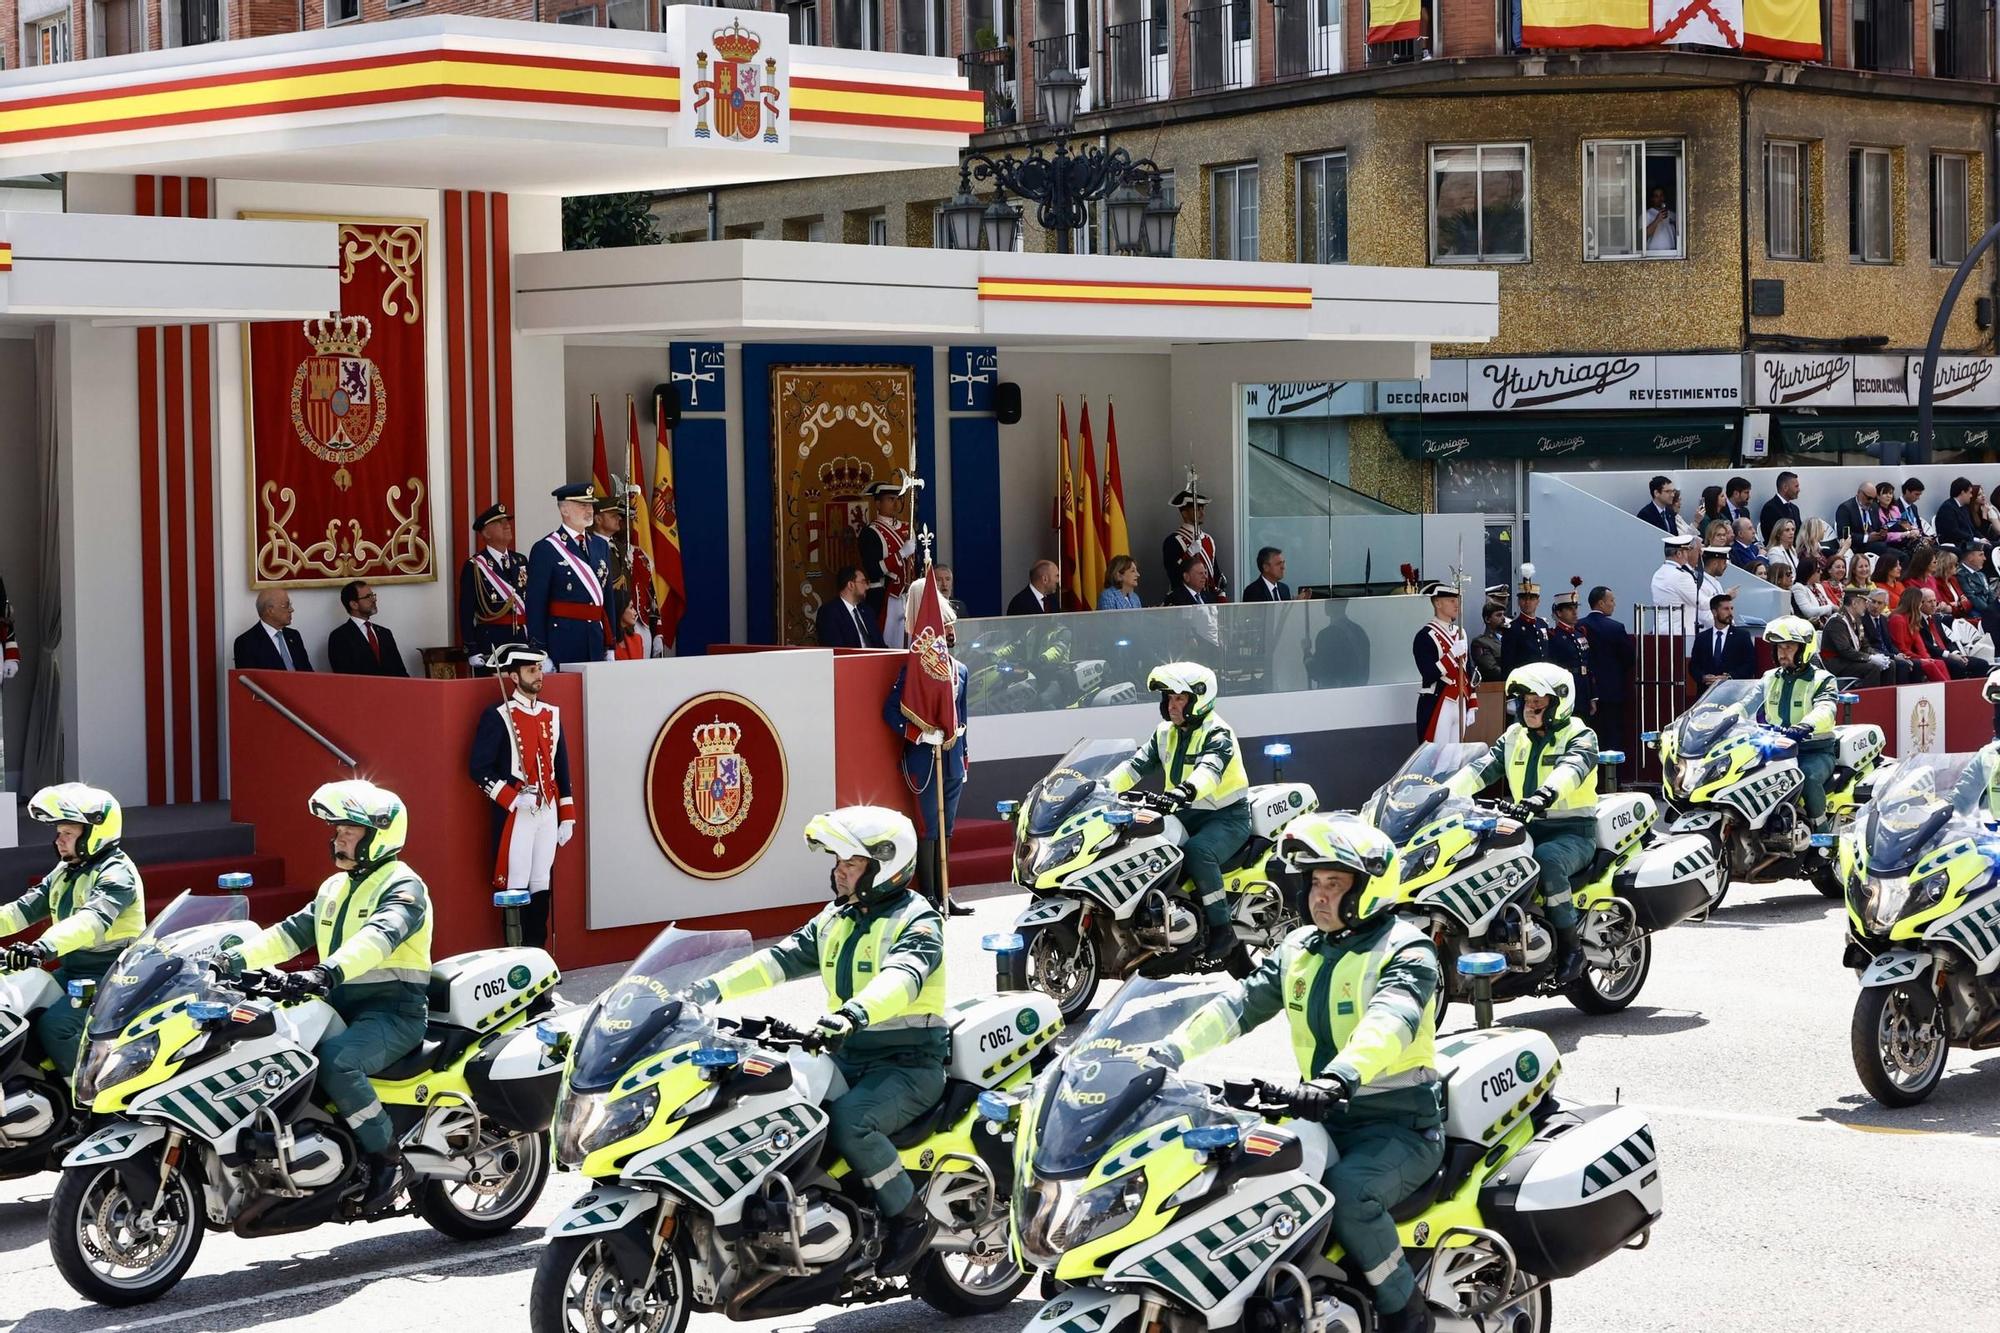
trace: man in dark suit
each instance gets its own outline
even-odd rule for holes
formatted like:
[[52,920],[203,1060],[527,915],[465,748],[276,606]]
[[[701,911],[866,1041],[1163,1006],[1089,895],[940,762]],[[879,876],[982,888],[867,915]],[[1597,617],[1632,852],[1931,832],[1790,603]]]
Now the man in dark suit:
[[1248,602],[1288,601],[1293,599],[1292,589],[1282,580],[1286,570],[1285,556],[1280,548],[1267,546],[1260,549],[1257,556],[1258,575],[1242,592],[1241,601]]
[[1893,678],[1892,659],[1875,648],[1870,641],[1866,617],[1868,591],[1861,588],[1848,588],[1843,591],[1841,608],[1824,622],[1822,632],[1828,666],[1837,677],[1851,677],[1860,689],[1883,684],[1885,673]]
[[1675,492],[1671,479],[1663,475],[1656,475],[1650,479],[1649,486],[1651,501],[1636,512],[1637,517],[1661,529],[1669,536],[1678,533],[1678,524],[1669,506]]
[[1051,613],[1062,610],[1059,591],[1060,573],[1056,562],[1048,560],[1038,560],[1031,568],[1027,586],[1013,597],[1005,614],[1012,615]]
[[1607,586],[1597,585],[1588,592],[1590,611],[1579,620],[1588,636],[1591,674],[1594,688],[1594,708],[1588,720],[1602,747],[1630,751],[1632,739],[1628,717],[1635,646],[1625,626],[1615,618],[1616,596]]
[[1803,522],[1800,509],[1796,502],[1801,486],[1796,472],[1782,471],[1776,479],[1776,494],[1764,503],[1759,515],[1759,526],[1763,539],[1768,543],[1778,523],[1788,518],[1793,522],[1795,532],[1803,532]]
[[294,613],[288,594],[284,589],[263,589],[256,596],[257,622],[234,640],[233,655],[234,666],[239,669],[287,670],[309,672],[313,669],[302,638],[297,631],[289,628]]
[[392,633],[385,627],[373,624],[378,596],[367,582],[355,580],[342,587],[340,597],[348,618],[329,635],[328,646],[329,669],[335,673],[403,677],[409,676]]
[[820,646],[832,648],[880,648],[884,647],[872,613],[863,606],[869,591],[869,577],[858,565],[842,566],[836,573],[837,595],[819,607],[816,620],[817,640]]
[[1217,599],[1209,594],[1208,567],[1199,556],[1187,556],[1182,558],[1172,589],[1162,603],[1163,606],[1212,605]]
[[1748,479],[1740,476],[1732,476],[1725,484],[1725,514],[1731,519],[1732,527],[1737,519],[1746,519],[1752,517],[1749,507],[1751,484]]
[[1976,537],[1969,511],[1969,504],[1974,483],[1961,475],[1950,482],[1949,497],[1937,510],[1934,517],[1935,535],[1939,544],[1962,554],[1970,549]]
[[1758,675],[1754,642],[1747,631],[1733,624],[1733,597],[1727,593],[1710,597],[1713,626],[1697,632],[1690,660],[1690,673],[1697,694],[1723,679],[1751,679]]
[[1863,481],[1857,485],[1856,495],[1836,507],[1835,520],[1836,537],[1848,540],[1853,551],[1872,551],[1878,553],[1887,549],[1888,545],[1876,512],[1876,491],[1873,483]]
[[1886,621],[1890,609],[1887,591],[1881,588],[1868,589],[1868,609],[1863,619],[1870,651],[1885,657],[1890,664],[1883,674],[1882,684],[1904,684],[1920,682],[1923,678],[1922,671],[1911,657],[1899,652],[1888,632]]

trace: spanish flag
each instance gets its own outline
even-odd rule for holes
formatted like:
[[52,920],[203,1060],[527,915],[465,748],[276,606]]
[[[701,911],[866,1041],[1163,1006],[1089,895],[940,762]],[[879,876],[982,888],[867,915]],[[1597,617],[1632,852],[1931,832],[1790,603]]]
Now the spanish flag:
[[1063,599],[1068,610],[1086,610],[1081,593],[1080,548],[1077,529],[1078,511],[1072,472],[1070,443],[1065,405],[1059,396],[1059,471],[1057,505],[1057,523],[1061,536],[1060,551]]
[[1102,548],[1107,562],[1120,555],[1133,555],[1126,518],[1121,471],[1118,456],[1115,423],[1115,404],[1107,403],[1106,460],[1101,503],[1105,537]]
[[593,490],[597,496],[603,497],[611,495],[610,476],[601,410],[597,396],[593,394],[591,398],[593,442],[592,477]]
[[1415,39],[1421,35],[1422,21],[1421,0],[1368,0],[1368,27],[1366,38],[1368,45]]
[[[1654,17],[1652,0],[1523,0],[1522,44],[1529,49],[1557,48],[1640,46],[1657,44],[1654,37]],[[1703,0],[1691,0],[1698,7]]]
[[671,438],[665,419],[661,395],[656,395],[656,443],[650,514],[654,547],[654,585],[657,593],[658,633],[671,649],[676,641],[679,623],[688,602],[678,525]]
[[1743,50],[1748,54],[1795,60],[1821,60],[1824,52],[1821,12],[1816,0],[1744,0],[1744,19]]
[[1102,513],[1098,499],[1096,457],[1086,399],[1082,404],[1080,427],[1080,463],[1077,479],[1080,591],[1086,609],[1094,609],[1098,590],[1104,586],[1108,556],[1102,549]]
[[640,607],[640,624],[651,629],[659,604],[658,579],[655,573],[653,527],[650,514],[650,494],[647,488],[635,399],[628,393],[627,489],[624,496],[631,564],[630,576],[632,592]]

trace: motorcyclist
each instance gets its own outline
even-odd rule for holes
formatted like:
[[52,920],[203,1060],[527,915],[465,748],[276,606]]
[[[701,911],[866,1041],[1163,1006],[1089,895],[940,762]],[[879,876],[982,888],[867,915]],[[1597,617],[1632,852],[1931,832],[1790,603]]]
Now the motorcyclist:
[[281,974],[290,1000],[324,994],[346,1024],[318,1044],[319,1088],[349,1125],[362,1152],[367,1181],[360,1207],[364,1216],[379,1211],[391,1200],[400,1182],[401,1164],[389,1118],[369,1079],[419,1047],[426,1029],[433,924],[427,886],[399,857],[408,839],[407,807],[395,793],[362,779],[322,784],[309,799],[310,813],[332,826],[331,853],[336,872],[321,883],[312,903],[247,941],[218,955],[218,970],[233,977],[250,968],[269,968],[314,948],[321,962],[302,972]]
[[1763,675],[1762,720],[1797,742],[1799,766],[1803,777],[1803,798],[1809,823],[1818,830],[1825,822],[1827,783],[1835,767],[1836,747],[1833,731],[1837,716],[1839,690],[1835,677],[1818,662],[1818,631],[1803,617],[1785,616],[1770,622],[1763,633],[1778,665]]
[[1148,775],[1160,772],[1166,795],[1179,804],[1178,816],[1187,834],[1182,850],[1189,876],[1193,880],[1206,923],[1205,962],[1227,962],[1234,975],[1249,973],[1248,952],[1236,937],[1223,888],[1223,864],[1246,844],[1252,828],[1247,798],[1248,780],[1237,738],[1231,726],[1213,711],[1219,690],[1214,672],[1195,662],[1171,662],[1156,667],[1147,678],[1147,689],[1161,693],[1161,724],[1137,752],[1105,776],[1107,784],[1116,792],[1128,791]]
[[[120,847],[123,811],[111,793],[78,782],[45,787],[30,798],[29,811],[36,821],[55,824],[54,848],[59,863],[22,897],[0,907],[0,937],[16,934],[45,919],[51,923],[36,940],[13,943],[0,953],[8,971],[38,968],[51,957],[61,960],[53,978],[63,988],[72,980],[101,980],[125,947],[143,932],[146,920],[143,883],[136,865]],[[89,1006],[58,1001],[38,1016],[37,1034],[44,1051],[66,1080],[73,1074]]]
[[1335,1198],[1332,1228],[1353,1262],[1349,1272],[1372,1286],[1382,1333],[1409,1333],[1433,1326],[1427,1306],[1414,1292],[1414,1279],[1389,1211],[1432,1177],[1443,1157],[1441,1084],[1434,1057],[1439,960],[1425,931],[1385,908],[1360,916],[1370,880],[1388,870],[1394,848],[1383,834],[1351,814],[1310,814],[1289,825],[1274,851],[1288,897],[1310,924],[1291,932],[1250,977],[1186,1020],[1149,1054],[1172,1066],[1219,1047],[1284,1011],[1289,1022],[1295,1057],[1305,1084],[1282,1094],[1298,1116],[1322,1121],[1335,1147],[1325,1179]]
[[[1985,822],[2000,821],[2000,726],[1996,726],[1996,738],[1978,751],[1962,773],[1952,798],[1954,806],[1962,812],[1976,812]],[[1988,673],[1983,688],[1983,697],[1996,707],[1996,716],[2000,716],[2000,667]]]
[[875,1272],[884,1278],[906,1274],[920,1257],[932,1227],[889,1135],[913,1123],[943,1096],[948,1059],[942,919],[935,907],[911,888],[918,844],[913,823],[900,812],[873,806],[849,806],[815,816],[804,830],[807,844],[836,858],[829,881],[835,900],[782,942],[727,967],[690,990],[696,1003],[741,998],[817,971],[834,1009],[818,1021],[818,1034],[833,1051],[847,1089],[829,1106],[832,1142],[864,1185],[872,1190],[886,1228]]
[[1459,795],[1473,796],[1504,776],[1510,799],[1522,807],[1540,871],[1537,889],[1556,940],[1554,983],[1562,986],[1580,977],[1584,964],[1578,914],[1572,899],[1573,877],[1587,866],[1596,853],[1595,807],[1598,789],[1598,741],[1593,731],[1573,715],[1577,685],[1569,671],[1545,661],[1517,667],[1506,679],[1505,695],[1518,703],[1518,718],[1486,752],[1449,779],[1448,786]]

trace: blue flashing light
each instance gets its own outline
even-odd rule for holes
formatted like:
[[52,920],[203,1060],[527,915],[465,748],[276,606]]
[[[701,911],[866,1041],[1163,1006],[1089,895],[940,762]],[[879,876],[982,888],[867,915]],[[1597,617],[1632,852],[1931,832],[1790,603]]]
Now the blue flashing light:
[[1823,850],[1833,848],[1837,842],[1836,835],[1828,833],[1816,833],[1811,835],[1811,844],[1814,848]]
[[497,891],[493,896],[494,906],[503,908],[528,906],[533,896],[530,891],[523,889]]
[[1005,932],[986,935],[982,937],[981,946],[983,950],[999,954],[1018,952],[1025,948],[1025,938],[1018,932]]
[[66,987],[66,992],[71,999],[82,1001],[90,999],[96,987],[96,981],[87,979],[68,980]]
[[1599,765],[1622,765],[1626,760],[1626,753],[1621,750],[1600,750],[1598,758]]
[[552,1048],[560,1046],[565,1038],[565,1034],[559,1029],[547,1022],[540,1022],[535,1025],[534,1034],[538,1041],[544,1045]]
[[1126,638],[1115,639],[1115,646],[1122,647],[1130,647],[1131,641]]
[[1639,738],[1643,743],[1650,744],[1657,743],[1660,737],[1660,732],[1656,730],[1641,731]]
[[1499,820],[1493,816],[1475,816],[1465,820],[1464,825],[1468,830],[1481,833],[1494,831],[1498,826]]
[[1003,820],[1012,820],[1018,812],[1020,803],[1015,800],[1001,800],[996,802],[995,808],[998,816]]
[[1494,976],[1505,973],[1507,965],[1504,956],[1499,953],[1481,951],[1461,955],[1457,961],[1457,969],[1460,974],[1467,977]]
[[741,1062],[741,1055],[736,1049],[724,1047],[700,1047],[693,1052],[691,1061],[697,1068],[710,1069],[734,1067]]
[[234,1006],[227,1002],[197,1000],[189,1003],[187,1011],[191,1019],[198,1023],[215,1022],[228,1018],[232,1012]]
[[216,882],[217,889],[229,891],[248,890],[253,886],[253,877],[250,873],[237,871],[219,875]]
[[1009,1097],[996,1091],[984,1091],[978,1095],[977,1104],[979,1114],[987,1120],[1003,1124],[1008,1123],[1013,1117],[1015,1102]]
[[1262,752],[1266,758],[1275,759],[1290,758],[1293,752],[1293,746],[1287,742],[1272,742],[1264,745]]
[[1839,703],[1846,704],[1855,704],[1860,701],[1860,697],[1858,693],[1850,692],[1843,692],[1838,694],[1837,698]]
[[1236,1147],[1241,1142],[1241,1129],[1234,1125],[1203,1126],[1190,1129],[1182,1135],[1182,1142],[1188,1149],[1199,1152],[1208,1152]]
[[1128,826],[1134,822],[1134,813],[1131,809],[1116,808],[1103,811],[1103,817],[1106,823],[1115,827]]

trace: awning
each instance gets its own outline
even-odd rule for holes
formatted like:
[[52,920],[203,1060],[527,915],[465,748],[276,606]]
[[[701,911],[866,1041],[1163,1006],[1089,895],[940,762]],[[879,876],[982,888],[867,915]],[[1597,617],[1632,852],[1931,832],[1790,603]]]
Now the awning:
[[[1886,440],[1907,443],[1916,441],[1918,424],[1915,413],[1853,414],[1820,413],[1815,415],[1785,414],[1778,419],[1776,444],[1779,451],[1796,454],[1836,454],[1842,452],[1861,452]],[[1941,451],[1993,448],[2000,439],[2000,415],[1989,413],[1938,413],[1934,418],[1934,449]]]
[[1598,417],[1565,414],[1560,416],[1405,416],[1384,418],[1387,431],[1405,457],[1437,461],[1454,457],[1532,459],[1578,457],[1650,455],[1676,457],[1694,454],[1734,454],[1741,418],[1733,414],[1674,415],[1632,414]]

